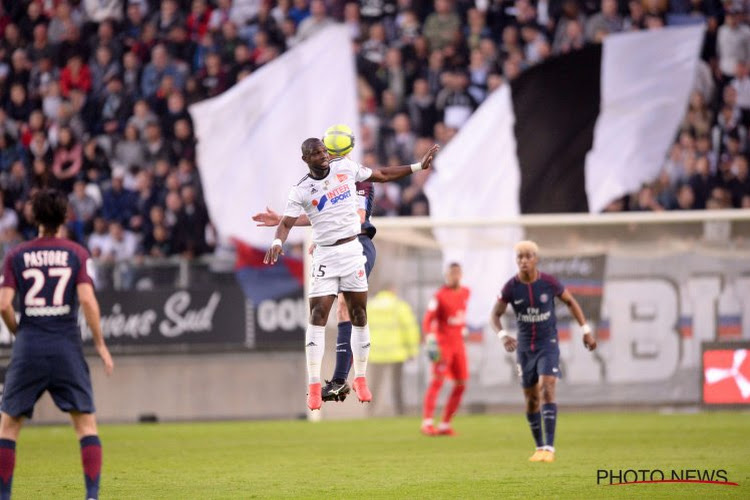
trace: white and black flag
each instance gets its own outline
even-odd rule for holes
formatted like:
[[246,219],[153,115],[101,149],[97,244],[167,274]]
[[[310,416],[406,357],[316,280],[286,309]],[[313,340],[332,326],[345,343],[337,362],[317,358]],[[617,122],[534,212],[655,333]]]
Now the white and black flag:
[[[686,108],[696,72],[704,31],[703,25],[610,35],[601,44],[549,59],[529,69],[490,95],[436,159],[436,169],[426,187],[432,217],[438,219],[503,217],[533,213],[600,212],[611,202],[657,177]],[[464,261],[467,284],[471,285],[472,267],[476,267],[476,286],[498,263],[498,249],[478,250],[459,240],[473,232],[451,229],[435,230],[446,259]],[[486,305],[470,308],[485,316],[487,309]],[[508,269],[507,256],[501,267]]]

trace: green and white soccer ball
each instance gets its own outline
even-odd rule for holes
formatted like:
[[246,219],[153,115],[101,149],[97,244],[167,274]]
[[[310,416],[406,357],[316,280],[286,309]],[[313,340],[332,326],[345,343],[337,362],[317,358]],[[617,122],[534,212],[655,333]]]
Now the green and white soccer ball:
[[323,140],[329,154],[337,156],[343,156],[352,151],[355,143],[355,138],[353,132],[349,126],[341,124],[329,127],[325,132]]

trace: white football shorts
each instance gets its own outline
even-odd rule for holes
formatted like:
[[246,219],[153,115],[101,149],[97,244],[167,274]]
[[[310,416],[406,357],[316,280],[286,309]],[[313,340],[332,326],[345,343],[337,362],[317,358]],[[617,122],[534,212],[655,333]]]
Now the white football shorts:
[[363,248],[357,237],[352,241],[336,246],[316,246],[312,257],[313,262],[309,298],[336,295],[340,292],[368,292],[368,283],[365,268],[366,259],[363,252]]

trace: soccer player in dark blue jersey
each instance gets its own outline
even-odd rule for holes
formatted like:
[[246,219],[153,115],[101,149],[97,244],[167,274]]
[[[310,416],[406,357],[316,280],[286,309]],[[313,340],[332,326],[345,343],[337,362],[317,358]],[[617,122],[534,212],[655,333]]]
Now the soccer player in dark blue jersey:
[[[102,336],[99,307],[93,289],[93,264],[83,246],[56,236],[66,217],[67,198],[55,190],[45,190],[35,194],[32,200],[33,213],[41,235],[36,239],[19,245],[6,254],[0,290],[0,316],[15,337],[11,359],[6,376],[0,416],[0,500],[10,499],[15,459],[15,448],[24,418],[31,418],[35,403],[44,392],[48,390],[59,410],[69,413],[80,443],[87,499],[98,499],[102,456],[101,444],[98,435],[92,389],[88,367],[84,358],[77,311],[80,305],[92,333],[95,347],[104,364],[106,375],[112,374],[114,364]],[[17,294],[20,300],[20,320],[16,322],[13,300]]]
[[[559,346],[556,323],[554,298],[558,298],[565,303],[580,326],[583,334],[582,343],[590,352],[596,348],[596,343],[579,304],[569,291],[565,289],[555,277],[541,272],[537,269],[538,257],[538,247],[533,241],[521,241],[515,247],[516,259],[519,272],[505,284],[491,314],[491,322],[502,341],[507,352],[517,352],[517,366],[526,402],[527,417],[536,445],[536,451],[529,460],[533,462],[553,462],[555,458],[554,442],[557,411],[555,400],[556,379],[561,376],[559,365]],[[514,338],[503,329],[501,319],[510,303],[517,319],[518,339]],[[542,420],[544,424],[544,438],[542,434]]]

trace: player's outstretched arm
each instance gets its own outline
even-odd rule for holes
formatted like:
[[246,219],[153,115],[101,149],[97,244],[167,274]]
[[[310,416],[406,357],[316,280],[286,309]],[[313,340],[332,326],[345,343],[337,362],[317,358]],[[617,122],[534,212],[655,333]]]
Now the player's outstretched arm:
[[507,304],[503,299],[498,299],[493,308],[490,319],[491,324],[500,339],[503,343],[504,347],[507,352],[514,352],[517,347],[517,340],[506,331],[503,329],[501,319],[507,309]]
[[285,240],[287,239],[289,232],[296,222],[299,217],[283,216],[277,227],[274,240],[271,246],[264,256],[264,264],[268,264],[272,265],[276,263],[280,255],[283,255],[283,251],[282,247]]
[[410,165],[377,168],[373,169],[371,177],[367,180],[374,182],[386,182],[398,180],[420,170],[425,170],[430,168],[435,155],[441,147],[435,143],[425,154],[420,162]]
[[94,344],[98,354],[102,360],[106,374],[111,375],[114,368],[114,363],[105,343],[101,328],[100,317],[100,308],[94,292],[93,286],[88,283],[81,283],[77,285],[77,293],[80,304],[83,310],[86,321],[91,330]]
[[14,309],[13,308],[13,301],[15,294],[15,289],[8,287],[2,287],[0,290],[0,315],[10,332],[15,335],[17,331],[17,323]]
[[593,351],[597,346],[596,341],[591,333],[591,329],[587,323],[583,312],[579,304],[572,294],[566,289],[560,296],[560,298],[566,305],[583,330],[583,344],[589,351]]
[[[252,220],[256,222],[258,227],[277,227],[281,220],[281,215],[268,207],[266,207],[266,211],[258,213],[252,216]],[[311,226],[309,219],[306,214],[302,214],[297,219],[294,226]]]

